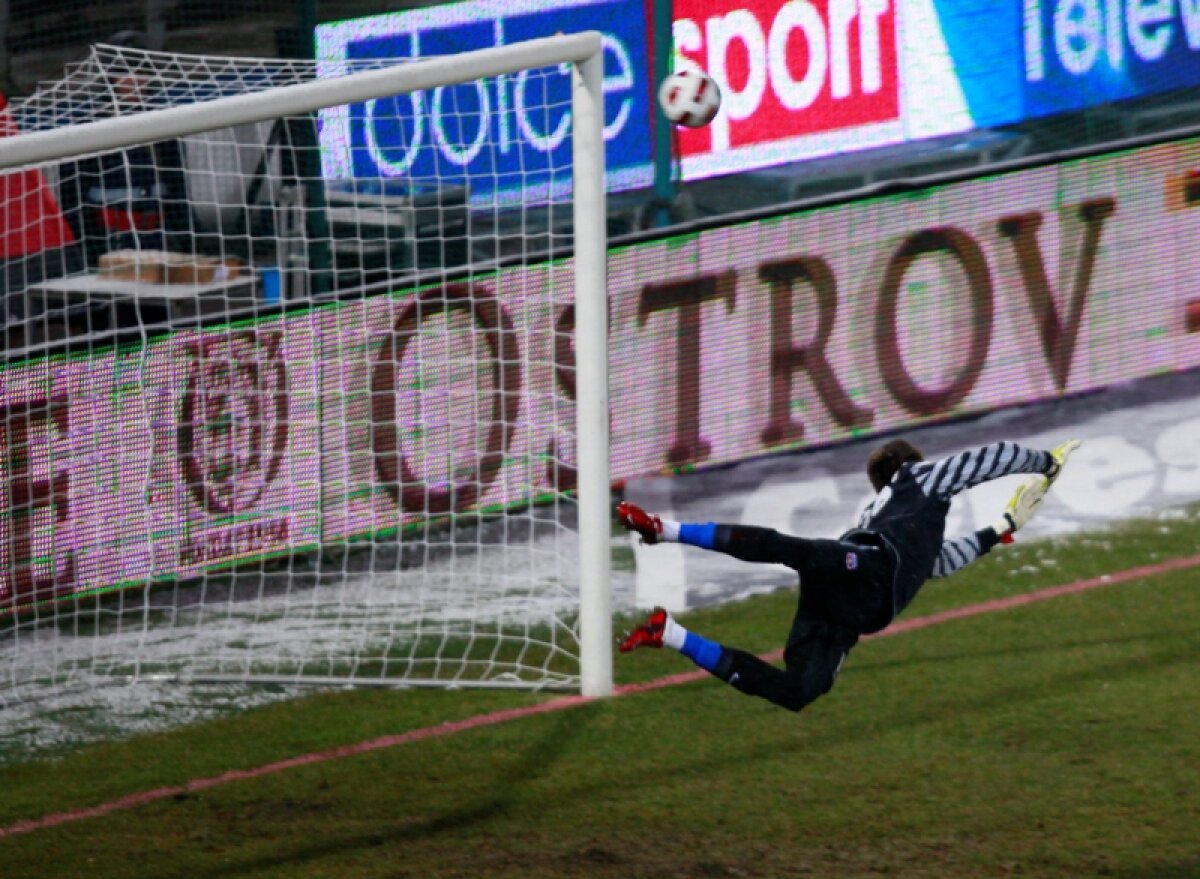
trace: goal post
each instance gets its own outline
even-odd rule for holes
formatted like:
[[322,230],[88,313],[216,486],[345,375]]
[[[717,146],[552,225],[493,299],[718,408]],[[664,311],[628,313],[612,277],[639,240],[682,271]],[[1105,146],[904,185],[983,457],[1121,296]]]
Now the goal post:
[[[83,311],[112,305],[105,321],[0,365],[0,476],[33,487],[0,515],[0,658],[13,693],[78,684],[98,676],[206,681],[567,688],[598,698],[613,692],[603,70],[601,35],[588,32],[385,66],[365,64],[333,76],[169,104],[146,104],[127,114],[0,137],[0,177],[37,172],[52,182],[66,165],[180,139],[189,157],[186,208],[215,215],[206,234],[217,268],[201,279],[188,263],[186,283],[171,280],[176,253],[147,281],[137,211],[101,205],[106,217],[132,236],[133,281],[97,269],[29,285],[68,312],[66,292],[86,289]],[[290,120],[349,105],[381,106],[409,95],[414,116],[441,107],[436,135],[445,156],[468,158],[492,132],[472,123],[450,87],[518,79],[546,103],[525,111],[544,123],[565,118],[550,85],[529,85],[537,73],[569,67],[569,170],[553,166],[516,175],[476,191],[458,168],[443,181],[407,175],[349,180],[338,205],[319,205],[277,183]],[[279,295],[278,267],[263,261],[259,240],[234,259],[221,243],[229,233],[252,239],[251,224],[264,222],[280,255],[301,239],[300,275],[314,243],[307,216],[319,210],[333,223],[348,213],[360,224],[357,254],[387,252],[371,273],[318,298],[301,284]],[[413,255],[427,242],[412,242],[404,265],[394,260],[393,226],[415,239],[419,227],[461,222],[467,252],[451,264]],[[218,165],[258,202],[223,221]],[[137,297],[153,292],[167,317],[142,326],[143,311],[117,314],[132,286]],[[215,311],[177,312],[190,293],[222,303]],[[139,72],[184,69],[180,63],[147,58]],[[234,299],[233,288],[232,276],[246,281],[250,298]],[[303,182],[335,193],[326,174]],[[471,590],[471,580],[489,583],[487,595]],[[452,204],[446,191],[467,191]]]
[[573,77],[575,125],[589,130],[588,136],[576,135],[574,143],[574,216],[576,283],[576,353],[578,374],[583,377],[577,401],[577,436],[581,584],[581,690],[585,696],[608,696],[612,689],[612,653],[609,527],[610,511],[608,371],[607,349],[606,226],[602,90],[602,59],[598,51],[576,65]]

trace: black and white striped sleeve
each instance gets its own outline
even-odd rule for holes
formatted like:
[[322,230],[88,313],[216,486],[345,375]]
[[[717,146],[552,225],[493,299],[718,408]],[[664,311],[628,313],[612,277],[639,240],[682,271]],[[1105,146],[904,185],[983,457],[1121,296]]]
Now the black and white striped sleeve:
[[931,577],[936,578],[944,577],[966,566],[991,550],[997,543],[999,539],[994,530],[990,528],[975,532],[971,535],[944,542],[934,565]]
[[990,480],[1013,474],[1030,473],[1044,473],[1053,463],[1049,452],[1026,448],[1013,442],[1002,441],[957,454],[933,463],[919,463],[911,466],[913,474],[925,494],[947,500],[962,491]]

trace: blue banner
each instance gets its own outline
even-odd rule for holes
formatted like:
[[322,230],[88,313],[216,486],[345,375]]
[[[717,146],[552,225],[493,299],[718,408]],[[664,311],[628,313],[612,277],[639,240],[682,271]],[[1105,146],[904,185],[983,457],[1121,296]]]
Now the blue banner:
[[1200,85],[1200,0],[1002,0],[935,0],[938,20],[976,127],[1006,124]]
[[[321,143],[327,178],[398,178],[468,184],[472,200],[528,198],[531,193],[570,186],[555,170],[570,167],[570,72],[566,65],[357,104],[322,116]],[[413,59],[454,54],[564,33],[597,30],[603,33],[606,158],[610,191],[648,185],[652,177],[647,34],[644,0],[594,0],[583,2],[476,0],[469,2],[394,13],[319,26],[317,30],[318,59],[328,70],[363,59]]]
[[1024,6],[1023,31],[1025,98],[1025,116],[1034,117],[1159,93],[1200,83],[1200,2],[1196,0],[1074,0],[1070,1],[1028,0]]

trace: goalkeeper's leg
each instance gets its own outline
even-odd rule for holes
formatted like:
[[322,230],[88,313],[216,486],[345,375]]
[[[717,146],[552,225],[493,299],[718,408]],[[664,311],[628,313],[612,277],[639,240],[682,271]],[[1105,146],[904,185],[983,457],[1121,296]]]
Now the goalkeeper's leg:
[[831,689],[850,649],[858,639],[852,632],[815,619],[802,620],[798,618],[784,653],[784,669],[779,668],[745,651],[726,647],[713,674],[745,694],[757,696],[790,711],[797,712]]
[[679,624],[663,608],[656,608],[643,624],[628,634],[620,646],[621,653],[647,647],[658,648],[666,646],[678,650],[700,667],[744,693],[760,697],[790,711],[798,711],[831,689],[847,653],[858,639],[854,633],[812,617],[797,615],[784,655],[785,667],[781,669],[744,650],[719,644],[689,631]]
[[628,530],[638,533],[643,543],[652,545],[664,542],[677,542],[705,549],[726,553],[744,561],[788,563],[785,557],[798,555],[802,539],[786,537],[773,530],[753,526],[720,524],[712,522],[700,523],[682,523],[652,514],[629,502],[620,502],[616,509],[618,520]]
[[773,529],[741,524],[701,523],[681,523],[652,514],[629,502],[622,502],[617,507],[617,517],[625,528],[640,535],[644,543],[676,542],[724,553],[746,562],[784,564],[810,573],[837,572],[847,549],[840,542],[821,539],[810,539],[784,534]]

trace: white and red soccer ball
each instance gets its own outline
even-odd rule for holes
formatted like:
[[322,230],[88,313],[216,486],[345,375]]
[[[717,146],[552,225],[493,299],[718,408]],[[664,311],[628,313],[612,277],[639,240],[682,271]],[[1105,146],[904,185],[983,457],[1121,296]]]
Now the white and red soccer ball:
[[671,74],[662,81],[658,93],[658,99],[662,110],[667,119],[676,124],[692,128],[702,127],[710,123],[719,111],[721,103],[721,94],[717,83],[704,71],[694,68],[685,68]]

